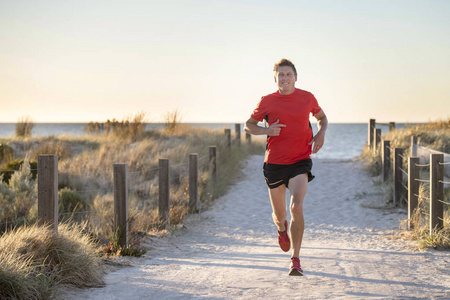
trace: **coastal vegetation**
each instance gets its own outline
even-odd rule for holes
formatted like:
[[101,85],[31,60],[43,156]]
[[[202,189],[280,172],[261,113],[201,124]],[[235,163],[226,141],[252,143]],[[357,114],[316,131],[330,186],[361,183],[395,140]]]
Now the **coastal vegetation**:
[[25,117],[21,117],[16,125],[15,129],[15,133],[16,137],[30,137],[32,134],[32,130],[34,126],[34,123],[30,117],[26,116]]
[[[142,239],[149,234],[167,235],[174,231],[189,212],[188,171],[189,153],[198,153],[199,211],[207,210],[215,199],[223,195],[238,177],[248,155],[264,153],[264,141],[256,139],[250,144],[243,141],[240,146],[234,145],[228,148],[223,131],[188,126],[180,123],[179,112],[167,115],[166,126],[160,129],[145,130],[145,113],[140,113],[120,121],[114,120],[103,123],[89,123],[83,136],[34,137],[17,136],[13,138],[3,138],[0,142],[0,239],[0,299],[47,299],[53,296],[55,288],[61,284],[73,284],[80,286],[102,284],[101,261],[109,255],[140,255],[146,251],[139,246]],[[36,161],[39,154],[58,154],[59,192],[59,234],[55,235],[51,229],[37,226],[37,200]],[[129,184],[129,248],[119,247],[114,229],[113,163],[124,163],[128,164]],[[161,229],[158,214],[158,162],[159,158],[168,158],[170,162],[170,195],[171,201],[170,218],[171,228]],[[209,166],[209,148],[212,144],[217,147],[217,177],[212,176]],[[84,262],[88,263],[97,270],[79,270]],[[77,272],[91,274],[82,281],[68,278],[79,278]]]
[[103,284],[102,278],[103,272],[101,259],[96,252],[96,246],[92,239],[85,233],[80,225],[64,223],[59,226],[58,234],[55,234],[53,229],[35,224],[18,227],[13,230],[5,232],[0,238],[0,299],[51,299],[59,286],[67,284],[78,287],[98,286]]
[[[429,223],[429,187],[427,183],[421,183],[419,191],[419,204],[410,221],[412,225],[412,230],[406,231],[402,235],[417,241],[419,248],[425,248],[429,247],[440,248],[450,248],[450,189],[448,185],[444,186],[444,227],[438,230],[434,230],[430,234]],[[442,152],[450,153],[450,118],[446,120],[440,120],[418,125],[407,125],[406,128],[401,128],[387,133],[382,136],[382,140],[389,140],[391,144],[391,149],[398,147],[404,149],[404,158],[410,157],[410,145],[412,136],[416,136],[418,140],[418,144],[425,147]],[[378,186],[385,196],[386,207],[392,207],[393,199],[393,179],[389,178],[387,181],[383,182],[381,178],[382,167],[381,146],[374,151],[366,147],[359,158],[364,162],[369,173],[373,176],[378,178],[376,181]],[[429,176],[429,168],[421,168],[421,179]],[[403,166],[407,166],[407,161],[403,160]],[[406,177],[403,184],[407,185]],[[403,196],[407,199],[406,192]]]

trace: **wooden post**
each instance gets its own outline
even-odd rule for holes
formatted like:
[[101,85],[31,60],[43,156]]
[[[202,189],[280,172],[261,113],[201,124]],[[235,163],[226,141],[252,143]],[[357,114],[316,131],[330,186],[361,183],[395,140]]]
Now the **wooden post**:
[[443,192],[444,164],[443,166],[444,158],[444,154],[430,154],[430,235],[434,229],[438,230],[443,228],[443,220],[444,216],[443,211]]
[[388,140],[383,140],[382,143],[382,161],[383,179],[384,183],[387,179],[388,178],[391,167],[390,150],[390,141]]
[[411,136],[411,143],[410,147],[411,151],[411,155],[412,157],[416,157],[417,155],[417,136]]
[[374,131],[374,143],[373,152],[376,153],[379,145],[381,141],[381,129],[379,129],[375,128]]
[[389,125],[389,129],[390,133],[391,131],[395,131],[396,126],[395,123],[396,122],[390,122]]
[[159,159],[159,220],[161,224],[162,228],[167,228],[170,224],[170,196],[169,189],[170,191],[169,180],[169,159]]
[[375,124],[375,119],[371,119],[369,120],[368,129],[368,143],[369,149],[371,149],[373,145],[374,132]]
[[419,183],[416,179],[419,179],[420,174],[420,170],[417,164],[419,164],[419,157],[409,157],[408,160],[408,229],[412,229],[413,226],[411,222],[413,214],[418,205]]
[[394,197],[393,201],[394,205],[398,205],[402,207],[403,206],[401,197],[402,195],[402,188],[403,190],[402,181],[402,173],[401,169],[403,168],[403,160],[402,162],[403,149],[401,148],[395,148],[394,151],[394,161],[393,165],[394,165],[393,171],[394,183]]
[[189,155],[189,207],[191,212],[198,212],[198,157],[198,153],[194,153]]
[[226,145],[228,149],[231,149],[231,129],[226,129],[228,128],[224,129],[225,136],[226,140]]
[[114,194],[114,229],[116,234],[118,234],[118,244],[123,247],[128,247],[128,182],[127,175],[128,169],[127,164],[123,164],[115,163],[113,166]]
[[240,146],[241,144],[241,124],[237,123],[235,125],[235,137],[237,145]]
[[216,178],[217,168],[216,150],[216,146],[210,146],[209,149],[209,168],[213,178]]
[[249,144],[251,144],[251,134],[247,133],[246,133],[246,142]]
[[38,158],[38,225],[48,225],[54,228],[56,234],[58,231],[58,155],[39,155]]

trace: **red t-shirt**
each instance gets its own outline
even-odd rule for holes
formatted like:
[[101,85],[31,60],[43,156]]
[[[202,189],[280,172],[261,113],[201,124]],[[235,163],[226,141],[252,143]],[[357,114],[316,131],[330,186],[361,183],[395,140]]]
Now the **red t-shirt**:
[[299,89],[295,89],[293,93],[289,95],[281,95],[278,91],[263,97],[261,99],[251,116],[254,119],[261,122],[267,115],[269,126],[278,120],[280,124],[284,124],[287,126],[281,128],[280,136],[270,136],[268,139],[268,146],[265,158],[265,162],[269,163],[286,165],[295,163],[300,160],[310,158],[311,150],[312,145],[308,145],[312,139],[312,130],[309,125],[310,112],[314,115],[321,111],[321,109],[312,93]]

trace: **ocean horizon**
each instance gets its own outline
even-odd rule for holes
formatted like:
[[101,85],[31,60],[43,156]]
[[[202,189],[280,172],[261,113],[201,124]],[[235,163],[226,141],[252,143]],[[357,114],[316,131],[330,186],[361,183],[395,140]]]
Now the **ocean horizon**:
[[[358,157],[367,142],[368,123],[330,123],[326,135],[324,146],[319,153],[312,155],[312,158],[331,159],[352,159]],[[84,128],[90,123],[79,123],[35,123],[32,132],[32,137],[40,137],[53,136],[55,137],[67,135],[72,136],[85,136]],[[235,123],[192,123],[184,122],[180,124],[189,125],[195,127],[204,127],[212,129],[219,130],[226,128],[230,128],[234,137]],[[0,138],[12,138],[15,134],[15,127],[16,123],[0,123]],[[163,128],[165,123],[146,123],[146,130]],[[386,132],[389,130],[388,126],[376,126],[382,129],[382,132]],[[315,134],[317,131],[317,125],[313,122],[312,127]],[[395,124],[398,129],[406,126],[406,124]],[[241,123],[241,131],[243,134],[243,123]],[[263,136],[254,138],[264,138]],[[246,139],[243,135],[241,138]]]

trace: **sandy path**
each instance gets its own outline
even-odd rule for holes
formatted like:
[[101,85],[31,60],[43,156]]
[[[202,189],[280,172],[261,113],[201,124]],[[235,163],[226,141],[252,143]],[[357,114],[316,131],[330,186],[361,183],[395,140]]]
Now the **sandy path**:
[[290,255],[281,251],[276,241],[276,230],[271,219],[271,209],[261,170],[262,156],[254,156],[249,160],[245,170],[245,178],[226,195],[218,200],[214,208],[202,214],[191,216],[179,233],[167,238],[153,238],[150,242],[151,249],[144,259],[134,259],[134,267],[127,267],[106,275],[107,287],[71,292],[65,299],[254,299],[326,299],[352,298],[357,299],[397,298],[402,299],[431,298],[450,299],[450,253],[438,251],[417,252],[406,247],[404,242],[386,238],[397,230],[400,220],[405,218],[403,212],[364,208],[361,203],[379,203],[380,195],[376,195],[372,181],[364,172],[358,162],[314,159],[313,172],[317,177],[309,186],[304,206],[306,227],[301,257],[305,277],[291,277],[287,275]]

